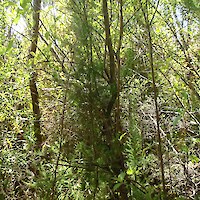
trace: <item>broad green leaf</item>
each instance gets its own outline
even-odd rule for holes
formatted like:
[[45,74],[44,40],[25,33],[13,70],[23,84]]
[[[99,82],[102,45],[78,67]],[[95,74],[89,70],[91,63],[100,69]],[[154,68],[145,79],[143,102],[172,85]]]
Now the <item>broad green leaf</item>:
[[113,190],[116,191],[122,184],[123,183],[118,183],[114,185]]
[[20,5],[24,10],[30,2],[30,0],[20,0]]
[[117,182],[123,182],[124,179],[126,174],[125,172],[121,172],[118,176],[117,180],[119,181]]

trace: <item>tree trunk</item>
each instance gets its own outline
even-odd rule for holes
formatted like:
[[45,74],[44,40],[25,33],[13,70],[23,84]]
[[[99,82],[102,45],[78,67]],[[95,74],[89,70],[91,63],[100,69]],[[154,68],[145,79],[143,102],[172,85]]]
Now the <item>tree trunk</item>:
[[[106,39],[106,46],[108,47],[109,61],[110,72],[109,76],[110,92],[111,96],[109,101],[107,107],[105,114],[104,128],[104,132],[107,142],[111,149],[111,152],[115,152],[114,155],[110,155],[111,164],[111,168],[114,173],[114,177],[115,175],[117,177],[120,173],[125,171],[124,159],[123,152],[123,148],[119,141],[116,137],[116,131],[118,130],[119,122],[117,124],[113,122],[111,113],[112,113],[114,106],[119,94],[119,81],[117,86],[116,72],[115,53],[113,47],[110,30],[110,26],[108,10],[107,0],[103,0],[103,6],[104,24]],[[118,191],[112,191],[112,197],[110,198],[124,200],[128,199],[128,191],[124,184],[123,184],[116,190]],[[119,49],[118,49],[120,52],[121,44],[122,34],[121,32],[120,34]],[[120,67],[119,56],[118,58],[118,68]],[[110,186],[113,187],[115,183],[114,183]],[[122,28],[121,26],[120,31],[122,32]],[[119,116],[118,115],[118,120],[119,120]],[[118,53],[120,56],[119,52]]]
[[28,58],[30,60],[32,67],[32,73],[30,79],[29,88],[30,86],[30,91],[32,99],[32,103],[34,122],[34,131],[36,139],[36,144],[39,149],[42,143],[42,138],[40,124],[40,117],[41,117],[40,113],[39,100],[39,96],[36,83],[37,74],[35,71],[34,59],[37,48],[38,39],[39,31],[39,23],[41,4],[41,0],[34,0],[33,3],[33,28],[32,33],[30,50]]

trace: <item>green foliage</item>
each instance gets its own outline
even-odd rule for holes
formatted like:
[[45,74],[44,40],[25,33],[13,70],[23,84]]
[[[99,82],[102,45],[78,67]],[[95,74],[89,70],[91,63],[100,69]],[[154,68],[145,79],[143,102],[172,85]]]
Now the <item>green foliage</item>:
[[[198,151],[200,143],[199,138],[200,129],[199,100],[199,67],[200,63],[199,46],[199,4],[198,0],[162,1],[136,1],[124,0],[122,8],[123,20],[123,29],[121,49],[119,54],[120,22],[120,1],[107,1],[110,24],[110,33],[114,52],[116,83],[110,83],[110,57],[105,35],[105,28],[102,1],[85,0],[49,1],[43,2],[40,14],[40,35],[36,52],[31,63],[27,61],[31,36],[32,12],[30,0],[11,1],[7,0],[0,2],[0,149],[1,156],[0,165],[0,199],[78,199],[118,199],[151,200],[164,199],[162,189],[160,170],[160,158],[158,153],[157,120],[160,124],[161,141],[164,166],[165,184],[169,199],[198,199],[198,188],[199,184],[198,175],[200,156]],[[36,83],[38,88],[41,117],[40,124],[44,142],[37,150],[35,146],[34,119],[32,112],[33,107],[29,87],[29,79],[32,72],[32,61],[37,75]],[[148,33],[144,16],[148,16],[148,20],[152,19],[150,26],[153,48],[153,56],[159,115],[159,120],[155,116],[154,92],[152,88],[152,76],[150,66]],[[113,98],[115,102],[109,114],[108,108]],[[24,33],[18,29],[23,21]],[[123,192],[128,196],[122,198]]]

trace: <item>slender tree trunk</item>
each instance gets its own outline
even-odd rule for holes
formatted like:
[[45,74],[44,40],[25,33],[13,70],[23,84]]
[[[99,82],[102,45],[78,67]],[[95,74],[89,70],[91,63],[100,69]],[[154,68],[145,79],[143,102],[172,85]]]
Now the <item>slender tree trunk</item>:
[[[123,147],[120,143],[116,137],[115,133],[119,128],[119,96],[120,74],[116,77],[116,72],[115,53],[114,51],[111,37],[110,26],[107,0],[103,0],[103,6],[104,24],[106,39],[106,44],[108,48],[109,64],[110,72],[109,76],[110,92],[111,96],[107,108],[105,115],[105,121],[104,125],[105,133],[107,139],[107,143],[109,144],[111,149],[117,149],[117,151],[114,155],[110,155],[112,156],[111,161],[112,162],[111,166],[113,173],[114,171],[115,176],[117,176],[123,171],[125,171],[125,166],[123,152]],[[125,200],[128,199],[128,191],[125,185],[123,184],[117,189],[116,193],[112,190],[113,199]],[[120,1],[120,12],[121,16],[120,29],[120,36],[118,50],[118,56],[117,60],[118,68],[118,73],[120,73],[120,55],[121,44],[123,29],[123,25],[121,20],[123,20],[122,15],[122,1]],[[117,116],[117,124],[113,123],[112,117],[111,113],[112,113],[115,103],[118,98],[118,102],[117,107],[118,107]]]
[[121,83],[120,75],[121,73],[121,53],[121,49],[123,34],[123,1],[121,0],[119,0],[119,18],[120,23],[119,32],[119,37],[117,53],[117,70],[118,68],[117,75],[117,104],[116,121],[116,132],[122,132],[120,116],[120,99]]
[[148,11],[147,4],[146,5],[146,10],[143,9],[141,1],[140,1],[146,25],[147,33],[148,37],[149,49],[149,56],[151,69],[152,77],[152,85],[154,93],[155,110],[156,118],[157,133],[158,143],[158,153],[159,157],[161,174],[161,178],[163,189],[164,199],[167,199],[166,194],[165,180],[164,169],[163,155],[162,150],[162,142],[160,130],[160,119],[159,114],[158,103],[157,99],[158,95],[157,90],[155,76],[154,64],[153,55],[153,49],[151,32],[151,28],[150,26],[153,19],[149,21]]
[[33,3],[33,25],[31,41],[30,50],[28,58],[32,66],[32,73],[30,79],[29,88],[30,86],[30,91],[32,99],[32,104],[34,120],[34,131],[36,139],[36,143],[38,148],[41,146],[42,142],[42,138],[40,124],[40,116],[41,118],[39,103],[39,96],[37,87],[36,82],[37,74],[35,71],[34,59],[37,48],[38,39],[39,31],[39,22],[41,6],[41,0],[34,0]]
[[104,22],[105,28],[106,40],[106,44],[108,48],[109,58],[110,76],[109,80],[111,96],[110,100],[107,107],[106,115],[109,116],[110,116],[112,110],[116,100],[117,96],[117,91],[116,74],[116,69],[115,58],[115,54],[113,48],[111,37],[110,28],[109,16],[108,11],[107,0],[103,0],[103,8]]
[[157,128],[158,146],[158,151],[160,163],[161,175],[162,185],[163,187],[164,199],[166,199],[165,179],[164,172],[163,154],[162,153],[162,143],[160,131],[160,120],[158,107],[157,98],[157,91],[155,79],[155,75],[154,68],[153,60],[152,43],[151,34],[149,24],[148,26],[149,43],[150,59],[150,63],[152,71],[153,90],[154,92],[154,99],[156,110],[156,116]]

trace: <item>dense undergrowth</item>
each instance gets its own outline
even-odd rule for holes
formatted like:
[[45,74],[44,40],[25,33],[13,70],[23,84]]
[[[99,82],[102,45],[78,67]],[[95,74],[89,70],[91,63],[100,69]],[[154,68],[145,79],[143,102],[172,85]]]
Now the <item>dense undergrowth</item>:
[[[195,0],[159,1],[127,0],[111,1],[103,0],[99,1],[87,0],[32,1],[26,0],[18,2],[6,0],[0,3],[0,40],[0,151],[1,155],[0,166],[0,200],[39,199],[43,200],[64,199],[91,199],[170,200],[200,200],[200,195],[200,103],[200,62],[199,3]],[[41,4],[41,8],[32,6]],[[35,45],[36,49],[31,48]]]

